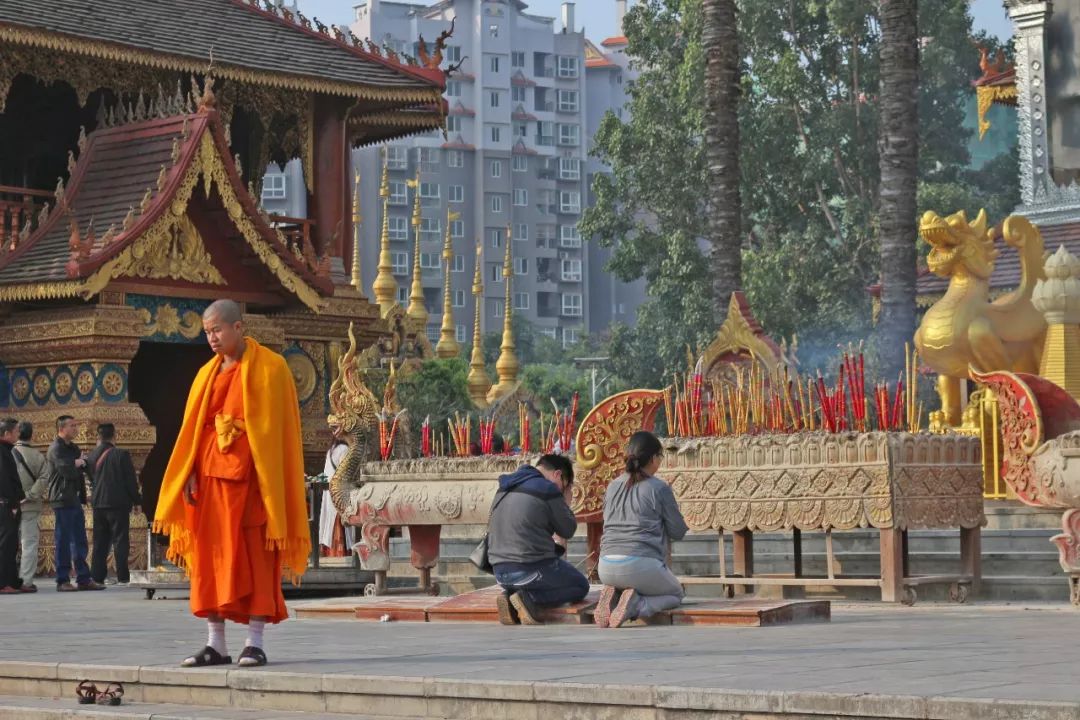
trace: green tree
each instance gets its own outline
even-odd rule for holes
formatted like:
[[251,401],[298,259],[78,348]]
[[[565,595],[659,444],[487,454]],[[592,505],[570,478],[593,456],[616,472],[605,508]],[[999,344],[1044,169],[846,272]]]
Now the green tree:
[[460,358],[447,359],[433,359],[425,361],[416,372],[403,374],[398,384],[398,398],[402,406],[408,409],[411,416],[410,423],[416,446],[419,447],[420,428],[425,417],[429,417],[434,432],[441,433],[446,429],[446,420],[456,413],[471,413],[474,409],[468,394],[466,380],[468,369],[468,363]]

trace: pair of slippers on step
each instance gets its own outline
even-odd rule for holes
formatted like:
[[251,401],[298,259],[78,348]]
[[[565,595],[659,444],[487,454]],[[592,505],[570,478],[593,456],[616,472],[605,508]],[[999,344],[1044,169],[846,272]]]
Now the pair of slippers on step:
[[[181,664],[182,667],[202,667],[232,664],[232,658],[228,655],[223,655],[210,646],[206,646],[198,653],[183,660]],[[236,664],[241,667],[259,667],[267,664],[267,656],[261,648],[248,646],[240,654]]]

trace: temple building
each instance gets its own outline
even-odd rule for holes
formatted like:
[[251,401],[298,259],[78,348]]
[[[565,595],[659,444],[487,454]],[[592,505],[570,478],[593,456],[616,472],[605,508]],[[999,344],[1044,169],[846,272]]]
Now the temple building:
[[[242,303],[250,335],[285,354],[294,375],[301,405],[305,451],[312,470],[320,466],[328,441],[327,395],[351,320],[365,346],[383,337],[386,351],[400,356],[432,353],[424,333],[397,307],[381,308],[365,298],[355,244],[354,196],[378,191],[379,177],[353,178],[348,161],[352,148],[443,128],[445,75],[435,61],[423,64],[273,3],[242,0],[98,0],[92,4],[63,0],[8,0],[0,6],[0,319],[0,401],[5,413],[35,422],[35,444],[51,441],[56,416],[70,413],[83,423],[82,445],[90,445],[97,422],[115,422],[120,445],[130,449],[141,472],[149,513],[176,434],[190,381],[210,355],[201,326],[201,312],[214,298],[229,297]],[[263,172],[270,162],[284,164],[295,157],[302,163],[308,213],[303,218],[270,216],[258,205]]]

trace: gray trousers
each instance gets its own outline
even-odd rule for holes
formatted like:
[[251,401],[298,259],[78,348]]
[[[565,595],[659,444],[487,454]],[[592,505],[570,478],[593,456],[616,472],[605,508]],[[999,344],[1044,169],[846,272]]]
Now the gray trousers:
[[619,589],[634,589],[639,595],[637,612],[631,611],[631,618],[646,618],[658,612],[676,607],[681,603],[685,593],[677,579],[659,559],[629,556],[612,559],[602,555],[599,562],[598,571],[601,582]]
[[23,508],[20,530],[21,558],[19,575],[25,585],[32,584],[38,567],[39,531],[39,522],[41,510],[28,505]]

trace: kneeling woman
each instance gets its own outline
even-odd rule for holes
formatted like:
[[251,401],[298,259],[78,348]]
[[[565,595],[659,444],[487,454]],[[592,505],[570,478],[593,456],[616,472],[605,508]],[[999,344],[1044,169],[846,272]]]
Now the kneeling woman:
[[[631,435],[626,452],[626,472],[608,486],[604,504],[604,528],[599,565],[599,578],[604,583],[595,617],[596,624],[602,627],[618,627],[630,620],[647,618],[655,613],[678,606],[684,595],[683,587],[665,564],[668,542],[683,539],[688,529],[669,484],[654,476],[662,460],[662,446],[657,437],[650,432],[640,431]],[[613,608],[617,590],[622,592]]]

